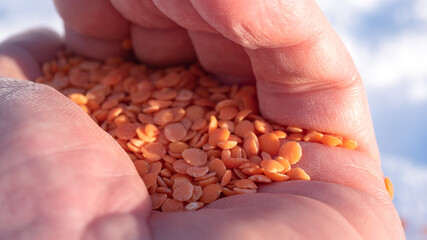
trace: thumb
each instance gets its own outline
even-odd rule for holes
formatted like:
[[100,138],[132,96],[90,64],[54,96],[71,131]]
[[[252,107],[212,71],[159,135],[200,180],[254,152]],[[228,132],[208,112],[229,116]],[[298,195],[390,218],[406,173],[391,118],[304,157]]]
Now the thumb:
[[[2,118],[0,129],[2,136],[0,140],[0,204],[0,238],[6,235],[8,239],[17,239],[17,234],[36,235],[42,233],[51,236],[44,239],[55,239],[60,234],[76,240],[94,220],[108,215],[119,215],[137,212],[145,219],[151,210],[149,197],[144,185],[128,156],[112,138],[98,127],[81,109],[53,88],[28,81],[5,79],[0,79],[0,114]],[[37,226],[28,227],[28,222],[33,218]]]

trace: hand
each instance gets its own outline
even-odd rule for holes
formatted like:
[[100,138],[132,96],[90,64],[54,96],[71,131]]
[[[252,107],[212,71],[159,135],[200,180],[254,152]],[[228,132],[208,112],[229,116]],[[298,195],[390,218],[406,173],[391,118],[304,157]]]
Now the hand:
[[[338,134],[358,141],[360,147],[355,151],[302,142],[303,158],[299,163],[314,180],[275,183],[260,187],[259,193],[223,198],[196,212],[164,213],[151,213],[150,200],[144,185],[124,151],[86,115],[59,93],[45,86],[22,81],[2,79],[0,83],[0,113],[2,117],[0,148],[0,239],[150,239],[329,239],[358,239],[363,238],[386,239],[403,239],[404,235],[397,213],[385,189],[376,142],[364,89],[359,75],[346,49],[326,19],[313,1],[284,1],[280,2],[235,0],[187,1],[155,0],[156,1],[118,0],[107,1],[55,0],[58,10],[64,19],[66,32],[65,43],[78,53],[95,58],[128,55],[121,45],[123,40],[131,36],[135,53],[142,62],[159,66],[190,62],[197,58],[206,69],[223,81],[234,82],[256,82],[262,115],[283,124]],[[37,64],[53,56],[60,43],[58,37],[49,33],[30,32],[7,42],[0,47],[0,74],[16,78],[33,78],[40,73]],[[35,35],[40,37],[33,41]]]

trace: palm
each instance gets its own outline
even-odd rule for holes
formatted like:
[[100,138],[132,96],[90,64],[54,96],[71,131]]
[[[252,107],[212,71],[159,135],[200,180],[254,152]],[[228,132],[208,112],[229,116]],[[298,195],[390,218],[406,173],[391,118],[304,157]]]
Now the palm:
[[[157,0],[141,9],[133,8],[137,1],[110,1],[127,19],[122,18],[107,1],[95,1],[87,8],[85,0],[75,1],[56,0],[56,4],[66,23],[66,42],[78,52],[99,58],[121,54],[120,40],[128,34],[129,20],[133,21],[133,36],[143,43],[134,45],[135,52],[141,60],[156,65],[174,64],[193,60],[196,53],[202,65],[221,78],[236,81],[257,79],[258,94],[262,115],[280,123],[298,125],[305,128],[340,134],[359,141],[359,151],[325,147],[319,144],[303,143],[303,158],[299,163],[315,181],[308,182],[292,181],[261,186],[258,194],[240,195],[221,199],[196,212],[165,213],[151,212],[149,197],[144,185],[125,152],[84,113],[56,91],[26,82],[1,79],[0,87],[0,111],[2,118],[0,125],[0,238],[17,239],[37,238],[42,239],[171,239],[271,239],[278,238],[339,239],[362,238],[382,239],[403,238],[398,216],[385,190],[367,102],[362,84],[350,56],[323,16],[312,1],[277,1],[278,6],[266,4],[262,1],[254,1],[250,4],[240,0],[234,0],[233,8],[228,8],[227,1],[171,1]],[[53,57],[59,42],[57,36],[30,34],[0,46],[0,75],[31,79],[40,74],[37,64]],[[164,49],[175,54],[167,55],[158,47],[159,53],[146,51],[159,43],[173,44]],[[278,31],[274,28],[274,17],[291,21]],[[150,6],[159,8],[174,21],[169,20],[160,12],[151,16]],[[267,28],[259,29],[258,18]],[[261,15],[257,16],[242,14],[254,12]],[[98,14],[104,21],[91,17]],[[245,28],[244,22],[253,28]]]

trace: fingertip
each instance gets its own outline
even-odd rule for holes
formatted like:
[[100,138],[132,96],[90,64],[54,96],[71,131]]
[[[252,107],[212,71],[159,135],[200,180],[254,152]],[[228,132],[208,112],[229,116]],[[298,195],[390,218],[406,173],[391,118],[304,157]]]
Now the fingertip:
[[194,62],[196,59],[195,51],[186,30],[180,27],[171,29],[149,29],[133,24],[131,28],[131,33],[134,51],[134,52],[138,59],[144,63],[154,66],[167,66]]
[[226,37],[247,48],[254,49],[262,47],[267,48],[296,44],[312,35],[319,27],[325,18],[313,0],[302,1],[298,0],[284,1],[235,0],[233,1],[223,0],[201,1],[190,0],[194,7],[203,19],[211,25],[214,29],[222,34]]
[[146,28],[165,29],[173,28],[178,27],[176,23],[163,14],[154,4],[152,0],[111,0],[111,2],[116,9],[123,16],[128,20],[138,25]]
[[89,58],[103,60],[112,57],[116,57],[125,58],[130,55],[130,51],[123,47],[123,40],[111,40],[84,35],[77,32],[73,29],[65,25],[65,44],[75,53],[79,55],[84,56]]
[[200,17],[199,13],[195,10],[190,1],[186,0],[182,1],[183,0],[153,0],[153,2],[157,7],[161,11],[168,17],[182,27],[193,31],[210,32],[214,33],[218,32],[202,18]]
[[55,0],[54,2],[58,12],[60,14],[68,28],[72,29],[76,32],[86,36],[111,40],[116,41],[120,40],[128,36],[129,30],[129,22],[124,17],[120,15],[109,1],[101,0],[93,0],[89,1],[83,0]]
[[55,55],[62,46],[62,39],[58,34],[51,30],[46,28],[35,28],[9,38],[0,44],[0,76],[21,79],[33,79],[40,74],[40,64],[55,57]]

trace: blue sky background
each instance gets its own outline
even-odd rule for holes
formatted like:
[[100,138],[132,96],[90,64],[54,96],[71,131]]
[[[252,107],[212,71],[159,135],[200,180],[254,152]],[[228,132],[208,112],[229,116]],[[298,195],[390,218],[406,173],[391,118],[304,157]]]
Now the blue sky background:
[[[395,203],[400,215],[407,220],[407,239],[427,239],[427,234],[422,234],[422,228],[427,226],[427,0],[318,0],[317,2],[339,34],[348,48],[364,80],[369,100],[376,133],[382,157],[382,164],[385,175],[391,178],[395,186]],[[52,0],[40,0],[36,1],[24,0],[0,0],[0,41],[13,34],[35,26],[46,26],[62,33],[62,23],[55,11]]]

